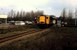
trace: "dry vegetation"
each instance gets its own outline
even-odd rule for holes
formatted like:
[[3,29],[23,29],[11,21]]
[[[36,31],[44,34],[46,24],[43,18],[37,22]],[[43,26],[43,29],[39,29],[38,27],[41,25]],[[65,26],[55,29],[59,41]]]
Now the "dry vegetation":
[[55,42],[54,40],[55,43],[54,44],[56,49],[67,50],[77,50],[77,28],[75,27],[67,27],[57,28],[58,27],[54,28],[55,32]]
[[[36,26],[34,25],[15,26],[15,25],[4,25],[4,24],[3,25],[0,25],[0,38],[7,37],[7,36],[15,35],[15,34],[18,34],[22,32],[29,30],[29,29],[37,29],[35,28]],[[38,29],[38,28],[37,28]]]
[[[21,26],[11,25],[6,25],[6,27],[3,23],[2,27],[0,24],[0,34],[5,34],[9,32],[20,31],[28,29],[35,28],[37,26],[33,25],[25,25]],[[3,25],[4,25],[4,26],[3,27]]]
[[29,38],[26,40],[25,38],[21,40],[13,42],[13,43],[6,45],[2,47],[0,47],[0,50],[76,50],[77,48],[77,36],[76,31],[77,33],[77,28],[73,27],[69,28],[70,27],[65,28],[65,27],[60,28],[58,27],[49,28],[51,29],[51,30],[47,32],[43,32],[45,33],[41,35],[42,34],[38,35],[37,35],[31,38]]

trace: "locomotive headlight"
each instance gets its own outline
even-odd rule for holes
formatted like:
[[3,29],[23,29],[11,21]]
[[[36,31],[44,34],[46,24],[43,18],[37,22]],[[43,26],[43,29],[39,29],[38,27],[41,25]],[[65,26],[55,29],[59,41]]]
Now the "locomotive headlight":
[[56,24],[56,20],[53,20],[53,24]]
[[64,23],[67,25],[67,22]]

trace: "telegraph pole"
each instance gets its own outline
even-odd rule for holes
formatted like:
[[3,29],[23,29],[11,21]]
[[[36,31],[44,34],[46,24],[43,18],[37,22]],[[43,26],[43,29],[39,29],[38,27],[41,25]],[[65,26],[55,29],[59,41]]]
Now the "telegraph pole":
[[77,20],[76,22],[77,13],[77,9],[75,9],[75,27],[76,25]]

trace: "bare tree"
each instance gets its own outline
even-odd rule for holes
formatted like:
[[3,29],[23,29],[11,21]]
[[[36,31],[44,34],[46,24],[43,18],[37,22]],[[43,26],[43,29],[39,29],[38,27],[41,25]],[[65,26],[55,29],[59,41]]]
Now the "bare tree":
[[72,19],[73,15],[73,11],[71,10],[70,9],[68,15],[69,19]]
[[8,13],[8,17],[7,20],[9,21],[13,20],[13,19],[16,15],[15,11],[13,9]]
[[66,9],[64,8],[61,14],[61,17],[65,18],[66,16]]
[[64,23],[66,16],[66,9],[64,8],[60,16],[61,21],[63,21]]
[[77,9],[75,9],[75,18],[77,18]]
[[40,15],[44,15],[44,12],[42,11],[39,11],[35,12],[35,15],[36,17]]
[[16,14],[12,9],[11,12],[10,11],[9,16],[12,18],[7,18],[11,20],[11,19],[16,20],[21,20],[25,21],[28,20],[32,20],[33,21],[35,17],[38,17],[39,15],[43,15],[43,11],[39,11],[35,12],[31,11],[32,12],[26,12],[25,14],[25,11],[20,11],[19,13],[19,10]]
[[12,17],[12,18],[16,15],[14,10],[13,9],[8,13],[8,17]]
[[75,27],[77,24],[77,9],[75,9]]

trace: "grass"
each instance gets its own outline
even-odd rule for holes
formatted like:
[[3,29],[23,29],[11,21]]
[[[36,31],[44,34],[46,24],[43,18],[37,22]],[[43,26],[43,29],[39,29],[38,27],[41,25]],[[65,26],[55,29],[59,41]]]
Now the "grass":
[[13,43],[5,45],[5,46],[0,47],[0,50],[77,50],[77,28],[73,27],[72,28],[68,27],[61,27],[63,28],[57,27],[52,27],[50,28],[51,30],[47,32],[45,32],[42,34],[37,35],[32,37],[33,38],[29,38],[26,40],[25,38],[21,40],[13,42]]
[[[54,28],[55,32],[54,30],[55,34],[56,37],[54,38],[56,38],[55,41],[56,39],[55,44],[56,45],[55,48],[62,48],[60,49],[62,50],[77,50],[77,28],[73,27],[64,27],[60,28]],[[58,46],[59,46],[60,47],[58,47]]]
[[29,45],[35,43],[36,40],[41,38],[42,37],[46,36],[47,35],[47,31],[46,33],[44,32],[45,33],[40,34],[42,33],[39,33],[34,36],[33,36],[30,38],[25,39],[25,38],[18,41],[16,41],[10,44],[9,43],[7,48],[7,45],[6,45],[2,47],[0,47],[0,50],[5,50],[6,47],[6,50],[18,50],[22,49],[20,50],[25,49],[31,49],[29,48],[25,48],[28,47],[32,47],[27,45]]
[[33,28],[35,28],[40,29],[38,28],[34,25],[28,25],[20,26],[12,25],[8,25],[10,26],[2,27],[4,26],[0,27],[0,34],[5,34],[10,32],[19,31],[25,30]]
[[[8,27],[8,25],[5,27],[0,27],[0,38],[9,36],[13,35],[18,34],[21,32],[25,31],[29,29],[40,29],[38,28],[34,28],[37,26],[31,25],[27,25],[21,26],[9,25]],[[1,26],[2,26],[2,25],[1,24]]]

